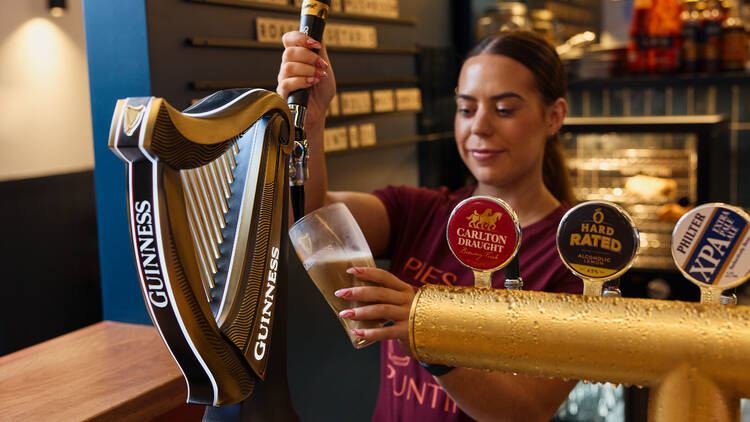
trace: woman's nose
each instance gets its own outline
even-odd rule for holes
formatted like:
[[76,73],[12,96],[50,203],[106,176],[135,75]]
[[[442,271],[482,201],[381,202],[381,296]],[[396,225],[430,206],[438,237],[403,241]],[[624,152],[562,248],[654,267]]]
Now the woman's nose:
[[480,136],[487,136],[492,134],[492,128],[491,115],[489,111],[484,107],[479,107],[476,112],[473,119],[472,124],[472,134]]

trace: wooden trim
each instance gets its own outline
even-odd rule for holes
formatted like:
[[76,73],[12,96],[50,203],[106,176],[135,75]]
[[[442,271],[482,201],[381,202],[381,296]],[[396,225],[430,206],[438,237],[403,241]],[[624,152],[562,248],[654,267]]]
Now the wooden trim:
[[0,357],[0,399],[4,419],[20,421],[61,420],[92,420],[143,421],[152,419],[183,405],[187,397],[186,386],[180,371],[164,345],[156,329],[150,326],[104,321],[19,351]]
[[[301,10],[291,5],[286,6],[241,0],[187,0],[196,3],[200,3],[213,5],[239,7],[242,8],[293,14],[298,16]],[[353,20],[358,21],[410,26],[415,26],[417,22],[414,18],[392,18],[348,13],[338,12],[331,12],[328,19],[335,20],[351,21]]]

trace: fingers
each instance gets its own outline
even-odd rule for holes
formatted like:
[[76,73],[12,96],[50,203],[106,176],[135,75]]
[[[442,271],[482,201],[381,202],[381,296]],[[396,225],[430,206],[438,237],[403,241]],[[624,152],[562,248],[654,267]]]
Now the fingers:
[[300,47],[287,47],[282,54],[282,64],[287,63],[304,63],[314,68],[318,68],[324,70],[328,69],[329,63],[314,52],[306,48]]
[[290,93],[297,90],[309,88],[328,76],[330,66],[327,61],[309,48],[322,48],[320,43],[297,31],[286,33],[283,37],[285,50],[282,56],[282,61],[278,75],[277,93],[283,98],[287,98]]
[[286,78],[278,83],[276,90],[277,94],[283,98],[287,99],[290,93],[298,90],[308,88],[320,81],[314,78],[302,77]]
[[414,290],[412,286],[402,281],[391,273],[387,271],[372,267],[351,267],[345,271],[353,275],[359,279],[375,283],[387,288],[393,289],[402,292],[410,292],[413,296]]
[[355,302],[380,303],[384,303],[397,305],[401,305],[411,303],[412,296],[396,290],[388,288],[376,286],[360,286],[356,287],[341,289],[334,292],[335,296]]
[[339,316],[357,321],[374,320],[382,320],[403,321],[407,320],[409,316],[410,308],[405,306],[400,306],[388,304],[373,304],[345,310],[339,313]]
[[408,332],[406,324],[398,324],[393,326],[387,327],[368,329],[355,329],[351,330],[353,334],[357,335],[357,336],[366,340],[379,341],[387,339],[399,339],[405,341],[408,345]]
[[321,43],[306,35],[301,32],[297,31],[292,31],[285,33],[282,37],[282,42],[285,48],[292,47],[292,46],[305,47],[309,49],[318,49],[322,48]]

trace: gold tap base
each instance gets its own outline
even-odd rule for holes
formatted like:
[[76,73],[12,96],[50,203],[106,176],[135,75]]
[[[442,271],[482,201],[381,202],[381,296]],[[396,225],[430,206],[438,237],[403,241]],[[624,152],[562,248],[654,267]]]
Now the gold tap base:
[[412,305],[409,328],[412,352],[421,362],[522,373],[532,375],[650,387],[649,421],[739,421],[739,397],[750,397],[750,311],[750,307],[639,299],[605,297],[438,286],[424,286],[417,293]]

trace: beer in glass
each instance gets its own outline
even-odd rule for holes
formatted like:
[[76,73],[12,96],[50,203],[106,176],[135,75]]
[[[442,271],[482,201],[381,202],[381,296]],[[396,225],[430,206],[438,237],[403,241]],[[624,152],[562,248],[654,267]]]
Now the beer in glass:
[[341,311],[362,305],[333,295],[339,289],[373,284],[359,279],[345,271],[351,267],[374,267],[374,261],[364,236],[348,208],[343,203],[336,203],[321,208],[310,213],[295,223],[289,230],[290,237],[296,252],[308,274],[315,284],[342,324],[354,347],[360,349],[372,343],[353,334],[352,329],[378,328],[384,321],[355,321],[337,316]]

